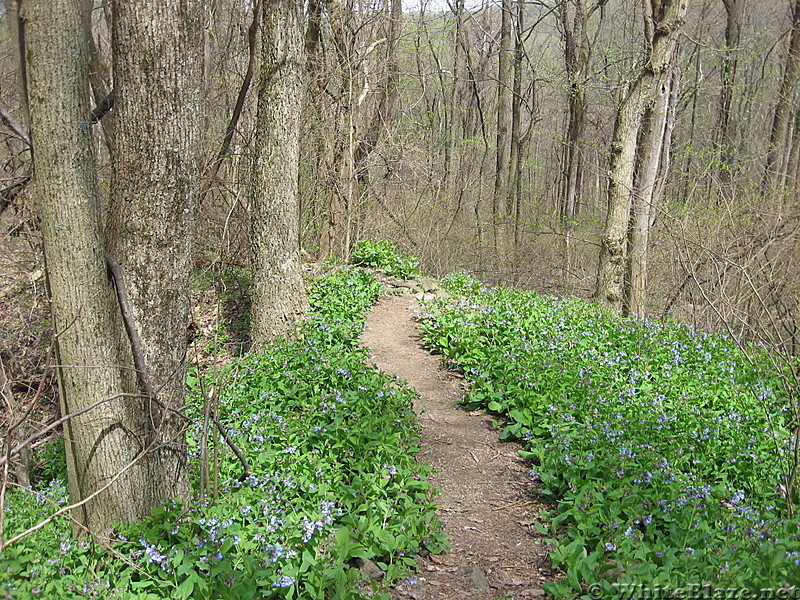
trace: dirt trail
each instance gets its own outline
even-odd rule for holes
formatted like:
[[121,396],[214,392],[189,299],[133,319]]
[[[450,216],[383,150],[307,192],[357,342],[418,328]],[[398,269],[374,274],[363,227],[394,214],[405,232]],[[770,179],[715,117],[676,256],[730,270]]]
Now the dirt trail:
[[420,308],[412,296],[384,296],[374,308],[367,322],[362,343],[371,350],[372,361],[388,374],[398,376],[416,389],[420,396],[415,407],[422,429],[422,447],[419,460],[430,463],[436,471],[430,478],[432,485],[441,490],[438,514],[445,526],[452,548],[441,555],[423,559],[416,583],[398,587],[393,594],[394,599],[435,600],[455,599],[466,600],[524,599],[544,596],[540,583],[551,578],[545,545],[534,524],[542,508],[536,501],[535,490],[526,466],[517,454],[518,445],[500,442],[490,416],[465,411],[455,404],[462,392],[459,378],[439,367],[439,359],[425,352],[414,319]]

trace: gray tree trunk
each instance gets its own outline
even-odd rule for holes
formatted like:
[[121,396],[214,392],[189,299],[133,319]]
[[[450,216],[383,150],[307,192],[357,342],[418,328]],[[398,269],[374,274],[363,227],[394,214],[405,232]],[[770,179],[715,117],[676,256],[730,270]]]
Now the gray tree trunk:
[[644,316],[647,298],[647,271],[650,228],[659,174],[663,174],[666,166],[662,163],[666,158],[663,150],[668,132],[668,118],[673,97],[673,73],[663,73],[656,87],[656,96],[654,105],[647,120],[649,126],[642,136],[641,159],[638,169],[638,175],[630,225],[629,238],[628,277],[626,283],[626,313]]
[[494,189],[492,207],[493,224],[492,229],[495,254],[502,274],[508,266],[508,259],[510,254],[508,200],[509,193],[510,151],[511,91],[513,87],[513,69],[512,29],[513,9],[512,0],[502,0],[501,11],[502,10],[498,60],[497,99],[497,123]]
[[618,111],[611,147],[611,162],[609,171],[607,192],[608,210],[600,251],[595,298],[598,302],[620,313],[623,307],[625,278],[627,261],[626,250],[627,234],[634,189],[634,177],[639,133],[644,112],[652,100],[657,78],[669,68],[676,50],[677,37],[686,15],[688,0],[665,0],[651,3],[656,10],[651,16],[652,41],[649,45],[651,49],[649,58]]
[[[328,197],[324,224],[320,239],[320,255],[346,258],[351,247],[350,230],[351,217],[355,210],[354,185],[355,172],[353,159],[355,142],[354,129],[356,125],[357,104],[354,98],[358,84],[359,67],[360,61],[356,47],[357,27],[352,0],[344,2],[326,3],[332,44],[336,57],[337,65],[335,69],[337,76],[332,79],[333,86],[338,87],[339,98],[332,107],[332,126],[326,142],[329,147],[326,152],[325,172],[330,174],[330,183],[324,192]],[[322,97],[326,94],[319,92]]]
[[[588,11],[583,0],[569,0],[561,3],[558,13],[564,41],[564,57],[568,88],[567,97],[567,123],[562,165],[559,204],[559,216],[567,228],[569,236],[570,222],[578,215],[578,204],[583,177],[583,159],[581,146],[586,124],[585,102],[586,96],[585,86],[591,59],[591,48],[587,31],[588,21],[594,11],[599,5],[593,5]],[[570,4],[574,6],[575,16],[570,18],[569,11]]]
[[742,21],[745,7],[745,0],[723,0],[726,13],[725,46],[722,61],[720,104],[717,132],[717,145],[720,156],[720,180],[723,191],[729,191],[732,179],[732,164],[735,153],[735,143],[734,129],[731,118],[732,114],[733,96],[739,59]]
[[[79,0],[26,0],[23,7],[26,30],[26,55],[36,178],[35,195],[40,217],[60,362],[61,408],[63,414],[76,412],[102,399],[122,393],[119,352],[115,340],[114,315],[116,311],[107,278],[100,221],[100,207],[92,145],[88,102],[89,78],[88,26]],[[137,478],[138,467],[124,471],[142,449],[133,433],[127,407],[136,400],[116,398],[66,422],[64,433],[71,501],[82,501],[120,475],[114,483],[72,514],[78,523],[102,537],[114,521],[132,521],[139,516],[135,500],[142,484]]]
[[782,187],[787,171],[791,143],[789,139],[790,127],[790,120],[793,110],[793,105],[797,86],[800,81],[800,0],[795,0],[793,5],[792,28],[784,65],[783,76],[774,111],[767,156],[764,180],[765,184],[764,191],[776,191]]
[[446,202],[457,199],[448,231],[461,216],[462,209],[460,197],[455,191],[456,169],[456,149],[460,118],[459,92],[460,64],[461,60],[460,55],[462,40],[464,0],[455,0],[450,7],[453,19],[452,28],[452,44],[451,85],[447,95],[447,136],[444,150],[443,179],[442,189],[444,190],[444,197]]
[[[595,11],[600,9],[600,21],[595,35],[599,34],[602,25],[604,0],[600,0],[588,7],[583,0],[569,0],[561,3],[558,15],[564,42],[564,59],[567,82],[567,119],[562,159],[562,170],[559,183],[558,212],[564,236],[563,243],[562,274],[564,285],[568,284],[569,273],[572,272],[572,260],[573,232],[576,226],[575,221],[579,214],[584,175],[584,160],[583,149],[587,118],[586,109],[586,88],[591,64],[592,46],[589,39],[588,24]],[[574,6],[574,15],[570,17],[570,5]]]
[[511,112],[511,123],[509,181],[509,186],[506,204],[506,213],[511,221],[512,235],[512,247],[516,251],[520,241],[520,210],[522,175],[523,156],[522,115],[522,89],[524,46],[523,37],[525,9],[524,0],[515,0],[513,67],[513,78]]
[[254,344],[262,343],[286,333],[292,324],[303,315],[306,305],[305,287],[302,278],[299,242],[298,164],[299,160],[299,120],[303,99],[303,3],[299,0],[275,0],[264,3],[262,60],[256,129],[255,158],[252,180],[252,230],[251,234],[253,270],[251,325],[251,337]]
[[[142,409],[147,442],[153,445],[137,495],[144,511],[171,497],[189,497],[184,422],[176,412],[185,405],[185,361],[191,288],[192,244],[201,173],[203,110],[202,12],[199,3],[188,0],[115,0],[112,36],[114,60],[116,131],[112,179],[109,253],[120,263],[131,304],[132,315],[142,342],[146,375],[158,391],[159,402],[147,401]],[[140,389],[129,373],[128,388]]]

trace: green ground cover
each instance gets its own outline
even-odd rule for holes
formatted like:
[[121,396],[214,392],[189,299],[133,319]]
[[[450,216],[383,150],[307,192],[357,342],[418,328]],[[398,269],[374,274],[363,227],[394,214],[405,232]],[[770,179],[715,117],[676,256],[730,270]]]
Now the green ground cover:
[[[384,598],[379,583],[365,579],[351,564],[355,558],[370,558],[385,572],[387,581],[406,575],[420,549],[439,550],[444,543],[426,477],[428,468],[415,462],[418,433],[412,408],[412,392],[365,364],[366,353],[356,346],[365,315],[381,290],[373,275],[359,268],[346,268],[315,280],[310,295],[311,311],[296,340],[280,342],[237,361],[223,370],[190,378],[195,423],[188,433],[195,486],[199,478],[198,459],[202,434],[202,404],[213,386],[220,389],[217,411],[228,434],[245,455],[252,474],[242,478],[242,466],[223,439],[210,435],[210,480],[219,482],[208,501],[198,499],[186,506],[175,503],[164,507],[143,523],[118,528],[115,545],[108,550],[71,537],[71,524],[59,518],[0,554],[0,598],[120,598],[127,599],[186,598],[200,599],[307,598],[354,598],[371,591]],[[5,539],[35,524],[67,502],[65,484],[59,478],[37,489],[12,491],[6,501]]]
[[453,275],[444,282],[454,298],[433,303],[423,325],[428,343],[465,374],[470,390],[464,401],[470,409],[485,408],[508,420],[503,436],[525,441],[523,455],[534,463],[533,478],[540,480],[552,505],[547,531],[554,536],[550,561],[565,570],[565,578],[546,587],[554,598],[636,597],[636,584],[655,589],[693,589],[702,591],[775,589],[800,585],[800,522],[787,505],[779,489],[790,475],[794,448],[790,428],[793,410],[762,349],[748,350],[753,365],[732,339],[698,332],[688,327],[614,316],[583,300],[540,296],[530,292],[485,287],[467,275]]

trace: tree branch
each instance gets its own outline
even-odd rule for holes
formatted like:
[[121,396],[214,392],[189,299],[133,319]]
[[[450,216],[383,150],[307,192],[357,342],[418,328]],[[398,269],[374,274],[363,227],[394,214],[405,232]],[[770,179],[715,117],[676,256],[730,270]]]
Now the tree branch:
[[42,437],[65,422],[80,415],[92,410],[101,404],[121,397],[142,398],[148,398],[148,396],[141,394],[119,393],[104,397],[85,407],[62,417],[53,422],[46,427],[34,433],[24,440],[20,442],[4,456],[0,456],[0,466],[2,466],[11,458],[15,456],[24,448],[38,439]]
[[109,253],[104,253],[109,273],[114,285],[124,324],[130,343],[138,379],[142,389],[150,401],[149,408],[152,424],[155,430],[161,426],[161,416],[156,391],[149,380],[142,345],[131,312],[120,266]]
[[249,60],[247,70],[239,91],[232,115],[226,129],[222,144],[216,156],[210,166],[200,188],[200,200],[202,201],[217,178],[221,166],[229,151],[239,121],[255,70],[257,55],[257,36],[260,24],[263,0],[257,0],[254,6],[254,16],[248,31]]
[[29,147],[33,146],[29,135],[25,130],[24,127],[15,120],[6,109],[0,106],[0,120],[20,139]]
[[43,520],[7,541],[3,542],[0,546],[0,552],[1,552],[17,541],[40,529],[57,517],[82,506],[93,499],[112,485],[125,473],[148,453],[152,449],[152,445],[144,449],[130,462],[110,479],[107,483],[85,498],[80,501],[70,505],[63,507]]
[[96,124],[113,108],[115,100],[115,92],[113,89],[91,112],[91,124]]
[[223,427],[214,413],[212,411],[211,416],[220,433],[225,441],[237,457],[243,467],[243,473],[238,479],[240,482],[247,478],[251,473],[248,463],[242,451],[241,450],[230,437],[226,430]]

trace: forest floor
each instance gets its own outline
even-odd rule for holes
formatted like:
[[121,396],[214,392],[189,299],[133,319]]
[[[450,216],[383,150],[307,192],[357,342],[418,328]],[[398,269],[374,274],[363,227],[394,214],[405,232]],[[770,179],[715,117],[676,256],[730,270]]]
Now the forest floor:
[[412,295],[381,297],[368,318],[362,342],[371,352],[373,363],[386,373],[405,381],[419,393],[415,408],[422,429],[421,448],[418,459],[432,465],[431,484],[440,491],[437,515],[444,525],[451,547],[444,553],[421,558],[419,575],[393,590],[394,600],[482,600],[544,598],[542,583],[558,576],[550,570],[546,545],[534,525],[545,507],[537,497],[537,490],[529,474],[529,468],[518,455],[519,445],[501,441],[493,418],[480,411],[467,412],[456,404],[464,392],[458,375],[441,368],[439,358],[425,351],[416,323],[416,315],[422,310]]

